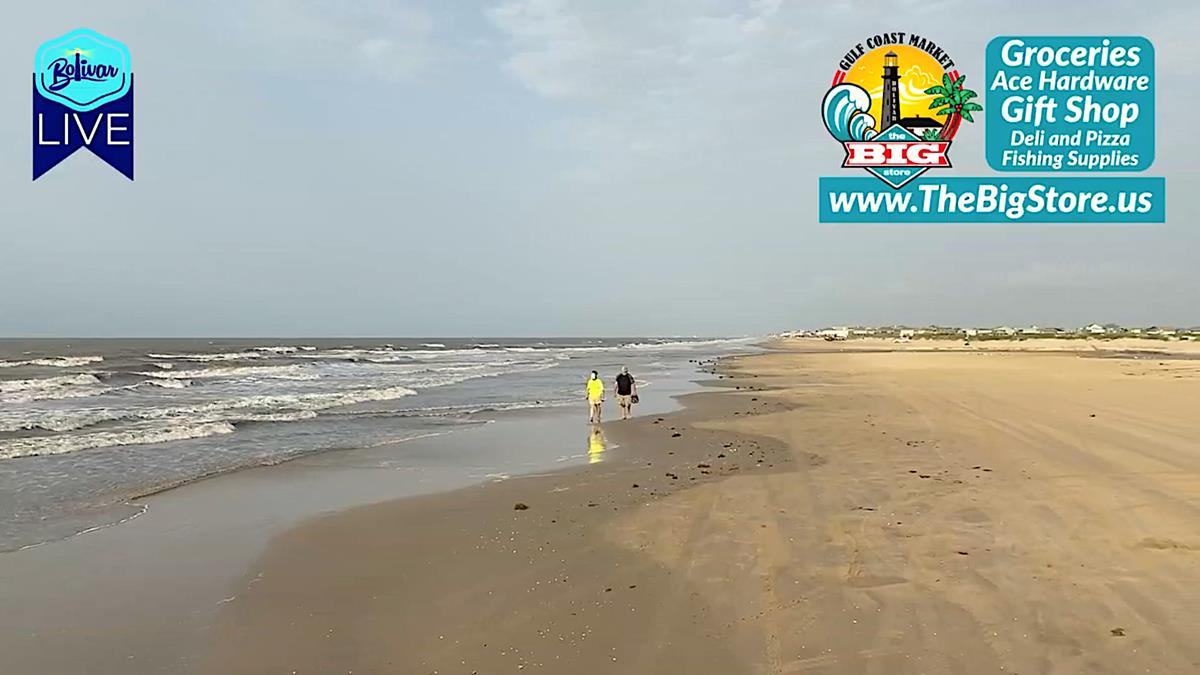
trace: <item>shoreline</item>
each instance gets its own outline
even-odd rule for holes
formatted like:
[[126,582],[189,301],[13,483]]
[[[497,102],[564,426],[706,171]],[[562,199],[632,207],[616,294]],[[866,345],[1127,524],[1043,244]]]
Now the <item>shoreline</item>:
[[[401,447],[408,443],[451,434],[474,427],[501,421],[516,419],[526,415],[565,415],[571,404],[553,403],[545,405],[498,408],[481,407],[464,413],[460,416],[465,425],[460,429],[421,433],[399,440],[373,446],[351,446],[316,449],[302,453],[256,461],[222,468],[202,474],[171,480],[95,506],[98,511],[126,511],[115,519],[107,520],[100,518],[95,522],[73,532],[58,535],[12,548],[0,548],[0,555],[24,551],[90,534],[127,523],[145,514],[150,506],[141,502],[178,489],[247,471],[263,470],[326,455],[355,452],[378,447]],[[678,408],[673,395],[659,396],[652,387],[649,405],[639,406],[658,412],[666,412]],[[698,379],[701,374],[698,360],[690,360],[685,365],[691,370],[681,378],[688,386],[703,387]],[[8,461],[22,461],[28,458],[16,458]],[[481,477],[478,482],[484,482],[488,477]],[[643,411],[639,416],[653,413]],[[609,407],[616,408],[614,400]]]
[[[273,537],[312,518],[371,503],[424,494],[439,493],[528,473],[541,473],[588,461],[587,425],[578,421],[581,410],[558,407],[518,410],[487,416],[493,423],[458,427],[454,433],[369,448],[313,453],[284,462],[223,473],[161,491],[139,502],[149,507],[134,519],[0,556],[0,641],[0,671],[7,673],[71,672],[80,663],[90,663],[89,673],[129,674],[129,658],[135,658],[146,672],[190,672],[217,610]],[[676,391],[698,391],[696,365],[683,359],[670,377],[662,376],[642,392],[644,412],[679,407],[672,399]]]
[[597,673],[964,672],[1179,672],[1200,664],[1200,652],[1185,638],[1196,627],[1200,598],[1181,591],[1200,582],[1195,566],[1194,495],[1200,492],[1200,422],[1185,419],[1187,392],[1197,393],[1200,371],[1189,362],[1074,358],[1073,354],[889,352],[867,350],[801,351],[787,346],[765,354],[723,360],[712,390],[688,395],[680,412],[604,427],[620,445],[617,460],[446,493],[370,505],[311,520],[275,538],[217,617],[199,672],[548,672]]
[[[223,608],[208,642],[213,650],[199,672],[271,672],[279,668],[315,673],[345,670],[364,672],[443,672],[423,655],[404,662],[347,660],[345,652],[321,655],[295,651],[295,646],[318,636],[273,631],[285,623],[294,628],[310,617],[362,626],[363,598],[346,595],[346,584],[389,568],[398,580],[436,560],[439,568],[469,552],[462,545],[484,531],[494,530],[499,560],[467,562],[464,576],[501,591],[517,582],[507,577],[520,570],[506,566],[509,553],[520,555],[531,549],[554,552],[567,541],[555,538],[547,529],[589,529],[610,515],[707,484],[744,475],[767,475],[785,470],[795,460],[780,441],[768,437],[703,428],[704,420],[727,409],[731,395],[747,395],[745,414],[790,409],[786,404],[758,400],[767,396],[764,389],[747,381],[737,385],[732,370],[740,356],[731,356],[709,366],[712,378],[696,382],[705,389],[678,397],[680,410],[600,424],[611,449],[602,461],[431,494],[366,505],[310,520],[272,540],[268,550],[241,582],[241,590]],[[619,552],[601,551],[601,543],[586,538],[580,556],[590,569],[627,568],[617,576],[637,576],[620,583],[597,570],[593,590],[609,595],[670,582],[670,570],[651,569]],[[459,578],[430,586],[426,606],[404,621],[406,627],[389,626],[386,631],[404,634],[420,628],[420,621],[447,611],[443,604],[470,580]],[[687,657],[671,666],[690,673],[723,662],[723,673],[736,672],[737,659],[714,646],[712,650],[692,649]],[[540,661],[522,656],[520,648],[499,650],[500,662],[487,661],[478,672],[539,667],[556,673],[550,659]],[[447,530],[458,532],[448,543],[459,552],[445,557],[439,552],[411,553],[429,538],[437,539]],[[450,632],[462,633],[463,626],[447,626],[437,640],[461,660],[469,646],[462,637],[447,645]],[[533,522],[545,543],[502,537],[508,529]],[[384,556],[371,558],[370,571],[356,568],[363,560],[348,549],[364,543]],[[450,611],[457,621],[472,622],[475,598]],[[418,638],[404,638],[391,656],[429,642]],[[520,614],[523,600],[511,607],[498,598],[496,621],[509,611]],[[622,656],[596,653],[620,672],[650,672],[621,670]],[[310,559],[321,550],[330,554],[323,560],[294,567],[297,556]],[[304,607],[307,598],[334,599],[334,606]],[[587,568],[562,575],[562,581],[591,576]],[[401,538],[373,542],[389,528]],[[281,589],[289,597],[284,608],[273,603]],[[582,615],[582,598],[565,600]],[[810,454],[804,460],[818,465],[822,459]],[[322,626],[308,625],[308,630],[320,632]],[[475,645],[487,652],[490,643]],[[436,576],[451,574],[442,567]],[[625,634],[637,640],[637,630]],[[530,592],[537,584],[522,586]],[[255,629],[271,625],[265,633]]]

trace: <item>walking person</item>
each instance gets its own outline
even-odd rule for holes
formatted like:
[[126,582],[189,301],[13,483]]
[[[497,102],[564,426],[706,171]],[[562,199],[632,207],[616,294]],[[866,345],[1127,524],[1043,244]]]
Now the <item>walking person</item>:
[[593,370],[587,383],[586,388],[586,393],[590,411],[590,423],[595,424],[601,422],[601,409],[604,398],[604,385],[596,370]]
[[617,400],[621,411],[622,419],[625,420],[631,418],[632,405],[637,402],[637,398],[636,383],[633,377],[629,372],[627,367],[622,366],[621,371],[616,378],[616,388]]

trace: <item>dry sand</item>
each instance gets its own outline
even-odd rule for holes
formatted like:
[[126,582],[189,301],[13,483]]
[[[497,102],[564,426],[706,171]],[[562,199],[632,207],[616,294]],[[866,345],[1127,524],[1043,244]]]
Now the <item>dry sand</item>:
[[606,449],[586,468],[355,509],[306,524],[277,539],[218,618],[206,667],[212,673],[689,673],[1180,673],[1200,671],[1200,375],[1200,361],[1165,356],[1123,360],[1068,353],[861,351],[853,342],[830,346],[799,341],[781,344],[781,351],[724,362],[722,390],[687,397],[681,414],[604,425]]

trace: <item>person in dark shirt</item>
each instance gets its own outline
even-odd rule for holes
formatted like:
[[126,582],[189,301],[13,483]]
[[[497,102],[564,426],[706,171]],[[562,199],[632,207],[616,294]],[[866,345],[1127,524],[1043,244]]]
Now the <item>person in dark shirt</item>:
[[637,395],[635,379],[629,374],[628,368],[623,366],[620,373],[616,378],[616,388],[617,400],[621,411],[622,419],[629,419],[631,416],[632,405],[636,402]]

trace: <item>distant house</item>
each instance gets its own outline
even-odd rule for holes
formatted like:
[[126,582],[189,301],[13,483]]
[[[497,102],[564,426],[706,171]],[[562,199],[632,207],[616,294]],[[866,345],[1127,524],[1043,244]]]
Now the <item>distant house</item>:
[[824,329],[818,331],[817,335],[826,339],[827,340],[846,340],[849,336],[850,332],[847,327],[833,327]]
[[1024,335],[1036,335],[1041,333],[1042,331],[1039,327],[1035,325],[1031,325],[1031,326],[1021,329],[1020,333]]
[[1098,324],[1094,323],[1089,325],[1084,329],[1087,333],[1095,335],[1099,335],[1103,334],[1107,332],[1105,327]]
[[916,331],[912,329],[901,329],[899,332],[899,337],[904,338],[912,338],[916,333]]

